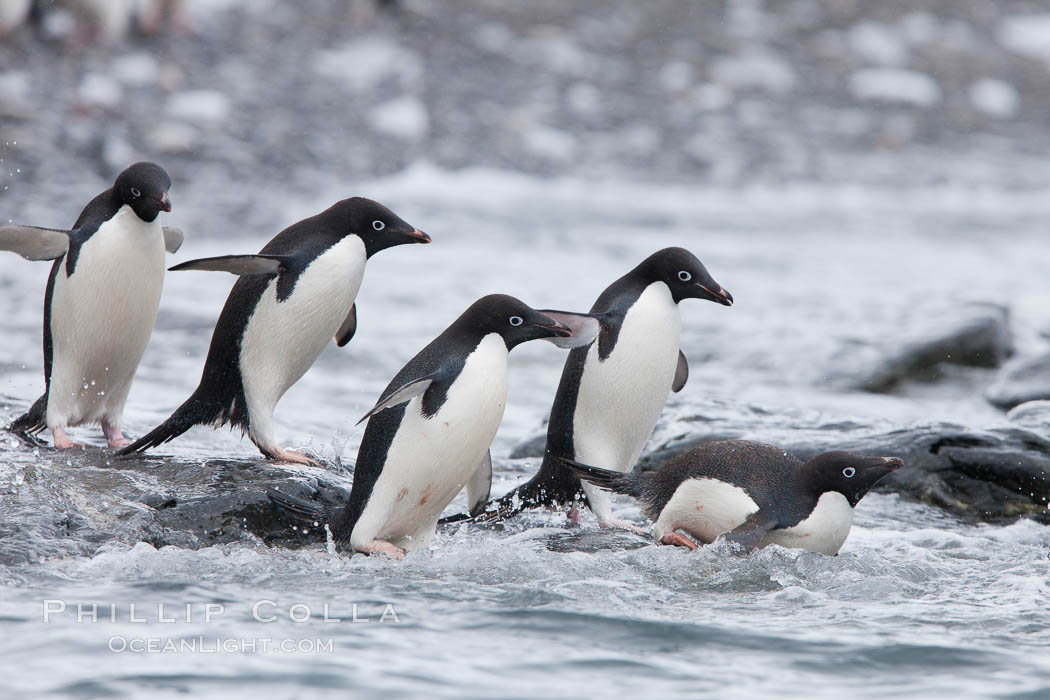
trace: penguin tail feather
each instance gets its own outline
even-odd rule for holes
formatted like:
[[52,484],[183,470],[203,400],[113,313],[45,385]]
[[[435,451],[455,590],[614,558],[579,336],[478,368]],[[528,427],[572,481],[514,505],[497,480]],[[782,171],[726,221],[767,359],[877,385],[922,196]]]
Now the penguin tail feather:
[[289,495],[276,489],[267,489],[267,495],[280,514],[287,516],[295,521],[315,523],[325,520],[325,510],[321,505]]
[[46,417],[47,395],[45,392],[31,407],[28,411],[10,424],[6,429],[33,446],[41,444],[39,439],[34,437],[46,428]]
[[560,458],[561,462],[571,470],[576,477],[589,482],[601,488],[635,497],[641,496],[641,490],[638,480],[630,473],[624,473],[591,466],[565,458]]
[[196,391],[164,422],[142,437],[115,453],[119,458],[141,452],[169,441],[181,435],[195,425],[212,423],[218,420],[221,414],[221,409],[209,409],[208,404],[199,398]]
[[565,465],[548,453],[544,458],[539,471],[529,481],[516,487],[500,498],[489,502],[484,510],[469,514],[457,514],[441,519],[438,523],[445,524],[466,521],[477,523],[500,522],[531,508],[565,505],[586,500],[577,480]]

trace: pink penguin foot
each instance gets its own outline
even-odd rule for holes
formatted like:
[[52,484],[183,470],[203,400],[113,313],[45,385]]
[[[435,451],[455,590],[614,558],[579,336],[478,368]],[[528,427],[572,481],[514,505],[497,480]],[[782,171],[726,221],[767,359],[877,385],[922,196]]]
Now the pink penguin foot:
[[281,461],[319,467],[322,466],[321,463],[295,450],[285,448],[277,447],[270,450],[269,451],[273,459]]
[[132,441],[126,438],[118,426],[103,422],[102,424],[103,432],[107,440],[107,443],[110,448],[117,448],[126,446],[132,444]]
[[52,429],[54,447],[58,449],[85,448],[88,446],[84,444],[72,441],[67,435],[64,428],[59,427]]
[[699,547],[693,540],[686,536],[675,531],[670,531],[661,538],[660,543],[664,545],[672,545],[685,547],[691,550],[695,550]]
[[373,540],[355,548],[355,551],[368,555],[379,554],[384,554],[392,559],[399,561],[404,559],[406,554],[404,550],[388,542],[381,540]]

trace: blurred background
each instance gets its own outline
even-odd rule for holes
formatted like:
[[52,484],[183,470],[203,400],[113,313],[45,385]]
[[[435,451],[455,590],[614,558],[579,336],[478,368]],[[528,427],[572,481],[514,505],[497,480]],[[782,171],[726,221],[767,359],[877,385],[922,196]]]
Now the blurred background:
[[423,161],[445,170],[481,166],[544,175],[573,175],[588,179],[627,178],[735,186],[806,181],[904,186],[946,183],[1045,186],[1050,97],[1050,5],[1027,0],[930,0],[870,3],[859,0],[560,2],[318,0],[307,4],[274,0],[5,0],[0,3],[0,119],[5,165],[2,207],[23,212],[40,182],[82,183],[90,193],[137,157],[162,161],[180,185],[205,181],[210,194],[228,207],[267,208],[248,189],[215,186],[236,179],[310,193],[318,183],[386,175]]
[[[0,0],[0,219],[62,227],[127,164],[143,158],[159,162],[172,174],[174,210],[166,221],[187,231],[180,258],[255,250],[284,227],[349,195],[371,195],[435,236],[432,247],[388,252],[371,263],[359,306],[364,330],[347,352],[327,351],[321,364],[353,375],[350,389],[310,374],[298,388],[304,408],[329,391],[339,413],[368,406],[391,374],[474,298],[494,290],[513,293],[540,307],[587,308],[601,289],[657,247],[680,244],[696,252],[739,302],[732,310],[689,307],[683,345],[693,358],[697,400],[771,404],[779,410],[813,402],[902,422],[939,417],[985,425],[1025,399],[1050,397],[1050,283],[1045,273],[1050,102],[1050,6],[1023,0],[864,2],[857,0],[566,2],[374,0]],[[160,419],[170,407],[152,405],[172,385],[177,395],[192,388],[229,280],[218,275],[170,275],[158,327],[128,408]],[[8,256],[0,261],[11,335],[6,366],[10,394],[28,399],[39,382],[39,305],[45,270]],[[561,362],[523,347],[522,414],[509,413],[511,442],[539,425]],[[310,436],[326,427],[294,425]]]
[[[171,223],[186,230],[187,242],[177,259],[257,249],[282,228],[351,194],[375,197],[436,238],[427,249],[387,252],[372,263],[359,306],[364,330],[349,351],[324,355],[332,371],[354,372],[352,399],[366,408],[392,372],[473,299],[492,290],[513,293],[540,307],[587,308],[602,288],[659,246],[680,244],[696,252],[739,302],[733,309],[688,309],[684,343],[703,388],[692,396],[790,407],[851,397],[847,408],[906,421],[937,416],[986,424],[1023,399],[1050,397],[1050,283],[1045,273],[1050,102],[1050,6],[1022,0],[863,2],[856,0],[573,2],[366,0],[0,0],[0,219],[63,228],[126,165],[141,158],[160,162],[173,177]],[[224,275],[170,275],[156,333],[128,407],[161,418],[168,406],[151,406],[173,382],[177,393],[191,389],[229,283]],[[39,382],[39,305],[45,270],[10,256],[0,260],[9,327],[8,390],[28,399]],[[561,364],[536,349],[522,348],[522,361],[536,365],[519,390],[532,401],[510,441],[537,427]],[[344,403],[346,391],[309,374],[301,391],[304,406],[326,391]],[[1021,367],[1005,377],[995,369],[1013,355]],[[977,348],[959,346],[973,331]]]

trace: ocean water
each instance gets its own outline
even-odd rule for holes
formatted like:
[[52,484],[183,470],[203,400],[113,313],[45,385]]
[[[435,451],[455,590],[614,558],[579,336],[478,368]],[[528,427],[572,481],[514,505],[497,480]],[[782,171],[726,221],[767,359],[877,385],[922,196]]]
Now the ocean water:
[[[295,550],[268,547],[253,538],[198,550],[150,545],[132,529],[116,541],[91,539],[92,525],[108,518],[103,499],[61,479],[65,469],[113,469],[101,448],[74,457],[30,450],[7,438],[0,449],[0,508],[21,514],[71,507],[87,519],[86,528],[35,528],[16,558],[0,556],[0,688],[5,696],[150,697],[368,697],[372,696],[561,697],[818,697],[861,696],[1050,697],[1050,528],[1031,522],[973,526],[893,495],[871,494],[859,504],[854,530],[837,558],[773,547],[744,558],[712,546],[691,553],[627,533],[600,531],[589,514],[574,528],[561,513],[534,512],[499,527],[441,529],[431,548],[400,561],[335,554],[321,544]],[[1050,328],[1045,223],[1050,207],[1043,192],[952,186],[905,189],[825,185],[731,189],[614,180],[546,179],[492,170],[445,171],[419,162],[388,179],[350,185],[350,192],[375,197],[433,236],[434,244],[386,250],[370,262],[359,299],[359,333],[345,349],[331,347],[277,408],[278,436],[333,463],[352,464],[362,430],[353,426],[395,371],[479,295],[508,292],[535,306],[585,310],[604,287],[655,249],[678,244],[693,250],[737,301],[732,309],[697,301],[683,304],[683,349],[692,364],[689,385],[671,399],[651,445],[690,429],[680,418],[699,412],[746,423],[754,438],[782,439],[785,421],[902,427],[941,419],[983,428],[1007,421],[979,396],[994,370],[960,369],[934,385],[908,385],[896,396],[852,392],[847,382],[896,346],[975,302],[1006,305],[1019,352],[1036,351]],[[231,276],[193,272],[168,275],[158,324],[127,405],[127,432],[137,436],[167,416],[196,386],[212,326],[232,282]],[[41,392],[40,309],[47,266],[7,256],[0,260],[0,313],[6,321],[0,361],[5,422]],[[537,465],[507,457],[512,447],[542,429],[564,357],[550,344],[532,343],[513,351],[508,409],[493,449],[496,495],[509,489]],[[206,182],[176,193],[183,205],[168,219],[188,235],[174,262],[208,255],[255,251],[279,229],[349,194],[341,189],[302,197],[277,191],[255,193],[280,200],[283,218],[268,231],[216,234],[207,217]],[[261,460],[251,444],[228,432],[199,428],[153,452],[181,460]],[[13,522],[0,512],[1,549],[29,522]],[[630,499],[616,499],[616,515],[643,523]],[[96,429],[80,429],[74,437],[101,445]]]

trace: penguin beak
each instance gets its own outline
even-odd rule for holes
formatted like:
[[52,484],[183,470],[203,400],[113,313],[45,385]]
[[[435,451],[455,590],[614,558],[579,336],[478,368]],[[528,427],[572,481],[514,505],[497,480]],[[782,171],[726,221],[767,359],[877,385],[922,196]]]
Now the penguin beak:
[[408,238],[412,239],[416,242],[425,244],[431,242],[431,237],[427,234],[417,229],[405,234]]
[[159,201],[160,207],[163,211],[167,212],[171,212],[171,203],[168,197],[167,193],[162,193],[161,197]]
[[711,285],[700,283],[695,284],[699,291],[698,298],[702,298],[727,306],[732,306],[734,302],[732,295],[720,285],[712,281]]
[[903,467],[904,463],[902,459],[889,457],[884,457],[884,468],[890,471],[895,471]]
[[545,319],[551,322],[549,324],[543,323],[535,323],[531,325],[550,331],[553,336],[563,338],[572,336],[572,330],[566,325],[558,322],[548,317]]
[[862,464],[858,465],[858,471],[873,485],[890,473],[903,467],[904,463],[901,459],[892,457],[874,457],[866,464]]

